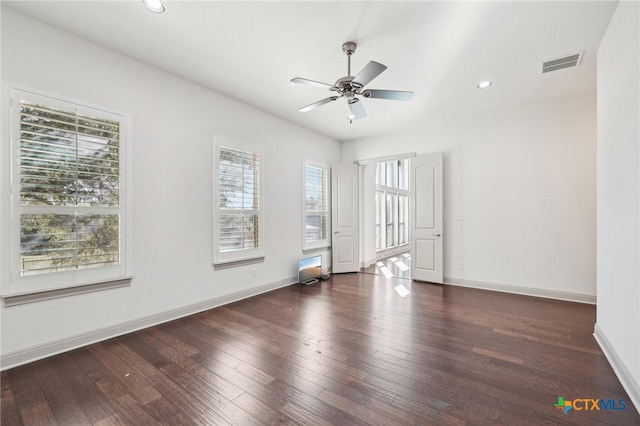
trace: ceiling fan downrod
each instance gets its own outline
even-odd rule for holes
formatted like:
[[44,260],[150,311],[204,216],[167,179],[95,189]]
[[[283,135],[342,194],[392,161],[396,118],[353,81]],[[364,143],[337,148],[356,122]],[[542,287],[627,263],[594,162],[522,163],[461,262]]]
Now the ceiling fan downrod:
[[345,42],[342,46],[343,51],[348,57],[348,69],[347,76],[351,77],[351,55],[355,52],[357,45],[355,42]]

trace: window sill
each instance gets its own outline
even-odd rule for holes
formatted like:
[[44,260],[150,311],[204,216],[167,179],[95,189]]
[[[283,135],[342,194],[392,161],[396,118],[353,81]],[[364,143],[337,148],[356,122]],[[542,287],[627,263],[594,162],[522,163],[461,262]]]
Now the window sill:
[[222,261],[213,262],[214,270],[226,269],[240,266],[264,262],[264,256],[259,257],[234,260]]
[[133,277],[128,276],[119,279],[89,283],[74,286],[58,288],[37,290],[15,293],[5,294],[1,296],[4,302],[4,306],[8,307],[37,302],[58,298],[99,291],[128,286],[130,285]]

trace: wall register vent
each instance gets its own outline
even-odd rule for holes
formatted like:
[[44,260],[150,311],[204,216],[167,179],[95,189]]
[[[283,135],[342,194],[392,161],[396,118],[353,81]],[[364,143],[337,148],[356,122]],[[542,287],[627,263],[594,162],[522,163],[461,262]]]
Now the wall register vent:
[[542,73],[545,73],[562,69],[576,66],[581,63],[582,57],[584,52],[579,52],[573,54],[550,60],[543,62],[542,67]]

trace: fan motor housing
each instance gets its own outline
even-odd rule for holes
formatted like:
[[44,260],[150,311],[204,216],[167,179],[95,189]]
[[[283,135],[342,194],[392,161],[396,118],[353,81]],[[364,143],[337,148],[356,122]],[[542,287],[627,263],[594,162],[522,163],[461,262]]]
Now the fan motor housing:
[[351,83],[354,78],[353,76],[346,76],[338,79],[335,84],[336,87],[351,87]]
[[346,76],[338,79],[334,86],[338,92],[343,93],[347,97],[353,97],[356,93],[357,87],[354,85],[352,85],[353,76]]

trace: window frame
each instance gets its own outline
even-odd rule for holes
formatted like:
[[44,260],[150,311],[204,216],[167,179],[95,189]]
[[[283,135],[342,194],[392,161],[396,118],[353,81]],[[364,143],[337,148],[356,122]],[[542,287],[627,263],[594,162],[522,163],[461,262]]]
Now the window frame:
[[[9,234],[9,284],[3,287],[3,297],[7,306],[12,297],[34,295],[27,301],[35,301],[92,291],[91,286],[98,290],[112,288],[108,283],[117,283],[112,286],[129,285],[132,277],[132,234],[130,229],[131,215],[131,146],[132,114],[112,108],[14,84],[6,84],[6,88],[9,98],[9,126],[10,142],[8,146],[10,162],[9,173],[11,224]],[[47,205],[48,206],[28,206],[21,203],[21,188],[20,184],[21,164],[21,131],[20,110],[23,102],[27,103],[42,104],[48,108],[66,111],[74,110],[78,113],[103,119],[118,121],[120,126],[119,145],[119,204],[118,208],[104,207]],[[23,214],[69,214],[80,215],[84,214],[116,214],[119,219],[119,263],[115,265],[91,267],[71,270],[46,272],[32,275],[23,275],[20,268],[21,258],[21,220]]]
[[[213,158],[213,261],[214,267],[234,266],[234,264],[238,264],[249,263],[263,260],[265,251],[265,231],[264,178],[264,150],[260,147],[237,142],[223,137],[214,137],[214,142],[215,146]],[[252,153],[259,156],[259,163],[258,177],[259,181],[258,206],[257,212],[258,220],[258,247],[231,251],[222,251],[220,245],[220,219],[222,215],[219,200],[220,183],[219,179],[220,165],[220,154],[221,148],[227,148],[233,150]],[[252,212],[256,209],[250,209]]]
[[[330,170],[328,165],[303,159],[302,166],[302,238],[302,244],[303,252],[330,247],[331,243],[330,202]],[[317,214],[324,215],[326,226],[326,235],[321,239],[308,241],[306,237],[306,219],[308,212],[306,209],[306,199],[307,193],[306,189],[307,183],[306,175],[307,167],[311,167],[321,169],[324,173],[325,179],[324,198],[326,202],[323,210],[312,210]]]

